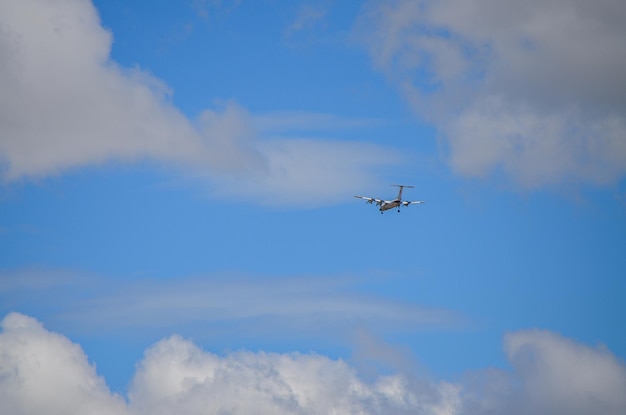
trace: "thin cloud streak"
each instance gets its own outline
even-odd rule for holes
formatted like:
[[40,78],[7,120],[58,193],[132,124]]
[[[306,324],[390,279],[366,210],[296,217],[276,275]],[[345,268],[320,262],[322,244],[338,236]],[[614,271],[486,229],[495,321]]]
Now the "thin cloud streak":
[[[268,278],[232,277],[226,278],[204,277],[161,280],[149,279],[121,282],[89,276],[82,280],[72,275],[73,286],[68,287],[68,277],[62,273],[54,273],[49,277],[43,271],[38,278],[46,283],[40,284],[32,273],[28,285],[23,284],[10,273],[3,274],[0,279],[0,297],[13,298],[12,306],[17,307],[33,298],[38,298],[38,307],[58,324],[82,331],[112,332],[136,328],[153,329],[198,326],[235,332],[254,323],[253,332],[310,336],[313,331],[323,337],[332,337],[358,326],[369,327],[376,331],[399,332],[431,327],[452,327],[465,324],[464,319],[454,311],[420,306],[414,303],[393,301],[380,296],[361,293],[358,282],[351,278],[329,277]],[[244,336],[249,331],[242,329],[239,334]]]
[[296,133],[301,134],[315,132],[323,132],[328,133],[335,130],[344,130],[366,128],[380,125],[385,123],[383,119],[369,118],[349,118],[336,115],[306,111],[275,111],[268,113],[255,115],[253,119],[254,126],[265,135],[275,134]]

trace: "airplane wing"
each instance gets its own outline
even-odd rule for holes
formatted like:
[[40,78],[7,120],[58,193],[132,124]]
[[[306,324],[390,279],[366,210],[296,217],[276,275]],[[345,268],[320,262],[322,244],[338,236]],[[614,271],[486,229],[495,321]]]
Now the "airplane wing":
[[380,199],[367,197],[361,196],[354,196],[355,198],[359,198],[365,200],[366,200],[367,203],[371,204],[376,201],[376,205],[381,205],[384,201]]
[[407,206],[411,204],[421,204],[426,202],[424,201],[403,201],[402,204],[403,206]]

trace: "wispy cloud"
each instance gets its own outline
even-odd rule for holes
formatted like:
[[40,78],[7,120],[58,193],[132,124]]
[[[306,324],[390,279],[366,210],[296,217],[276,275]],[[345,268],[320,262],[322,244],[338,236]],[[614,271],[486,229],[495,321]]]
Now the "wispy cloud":
[[[276,141],[264,135],[255,121],[257,117],[232,101],[204,111],[195,119],[188,118],[173,105],[170,98],[172,93],[163,82],[140,68],[123,68],[110,59],[112,35],[101,26],[97,12],[89,0],[54,3],[11,0],[0,5],[0,89],[0,143],[1,177],[6,181],[27,177],[40,177],[116,160],[127,162],[148,159],[184,171],[187,176],[200,177],[211,185],[242,197],[253,188],[253,201],[259,193],[265,195],[264,202],[272,204],[275,196],[291,195],[281,201],[295,204],[328,203],[337,192],[336,182],[342,191],[358,187],[371,178],[377,166],[400,163],[400,158],[391,151],[365,143],[352,142],[350,153],[345,150],[346,145],[338,140],[301,140],[294,136]],[[289,123],[291,128],[303,129],[307,119],[284,116],[273,125]],[[329,164],[325,174],[312,174],[311,167]],[[342,154],[342,166],[338,167],[337,153]]]
[[341,131],[345,130],[366,128],[385,124],[385,120],[373,118],[353,118],[343,117],[338,115],[305,111],[275,111],[269,113],[259,114],[255,114],[253,118],[254,127],[264,134],[288,134],[318,133],[322,132],[327,134],[337,130]]
[[24,304],[31,304],[36,299],[37,309],[61,325],[80,331],[89,331],[96,327],[100,333],[139,328],[150,330],[158,327],[160,332],[177,327],[203,327],[224,333],[235,333],[239,336],[282,335],[305,337],[314,335],[323,338],[339,338],[343,332],[366,326],[377,332],[401,332],[430,327],[451,327],[464,324],[461,316],[449,310],[421,306],[415,303],[394,301],[383,297],[365,293],[359,286],[359,280],[347,277],[321,277],[317,276],[284,278],[231,276],[227,277],[208,276],[192,278],[152,279],[118,282],[88,275],[82,279],[77,273],[30,271],[26,272],[0,274],[0,298],[13,299],[8,304],[18,309]]
[[243,351],[221,356],[202,350],[190,341],[176,335],[163,339],[148,349],[138,365],[126,399],[110,392],[104,379],[99,376],[80,347],[62,335],[48,331],[36,319],[12,312],[2,320],[0,338],[0,398],[7,413],[27,413],[32,415],[56,413],[140,414],[209,414],[226,412],[234,414],[319,414],[326,413],[468,415],[503,413],[515,415],[546,414],[552,415],[601,413],[607,415],[623,414],[626,409],[626,366],[605,348],[587,346],[547,331],[532,330],[510,333],[505,340],[505,351],[514,368],[510,371],[481,370],[459,382],[418,380],[409,373],[395,373],[366,381],[346,362],[315,354],[250,352]]
[[191,6],[197,14],[202,18],[207,19],[214,13],[221,11],[231,11],[238,7],[242,0],[192,0]]
[[326,5],[320,4],[312,5],[314,4],[302,4],[298,9],[297,14],[294,20],[287,28],[285,32],[285,36],[292,36],[296,33],[305,30],[310,29],[321,23],[328,13]]
[[462,175],[480,177],[501,170],[520,185],[529,188],[584,182],[605,186],[623,178],[626,171],[626,51],[626,29],[620,22],[626,18],[626,7],[623,2],[608,0],[598,2],[553,0],[527,2],[480,0],[409,1],[399,0],[391,2],[369,1],[357,23],[355,33],[366,46],[376,67],[390,77],[418,114],[437,125],[446,144],[451,167]]

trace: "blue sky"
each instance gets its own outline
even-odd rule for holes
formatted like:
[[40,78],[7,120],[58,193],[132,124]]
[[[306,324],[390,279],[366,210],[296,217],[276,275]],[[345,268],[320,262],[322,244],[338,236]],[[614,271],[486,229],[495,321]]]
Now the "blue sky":
[[[626,239],[626,58],[623,5],[613,2],[527,2],[500,9],[489,0],[312,2],[191,0],[179,2],[56,0],[9,0],[0,5],[0,176],[0,374],[0,396],[12,413],[83,413],[87,401],[93,413],[356,413],[621,413],[626,407],[624,243]],[[393,183],[414,185],[403,197],[428,203],[383,213],[351,196],[394,197]]]

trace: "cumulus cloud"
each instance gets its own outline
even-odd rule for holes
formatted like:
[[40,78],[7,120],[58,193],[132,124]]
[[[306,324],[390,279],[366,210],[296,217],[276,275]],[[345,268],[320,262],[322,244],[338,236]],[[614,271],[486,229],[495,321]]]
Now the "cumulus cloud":
[[577,344],[563,337],[547,331],[526,331],[507,336],[505,343],[507,356],[516,370],[524,375],[524,389],[529,398],[529,405],[533,407],[533,413],[541,412],[546,413],[554,412],[557,407],[560,412],[564,409],[570,414],[584,414],[593,413],[616,414],[622,412],[626,407],[626,374],[624,364],[605,348],[599,347],[594,349]]
[[330,414],[374,414],[395,413],[452,414],[458,402],[458,392],[456,386],[444,382],[431,385],[423,391],[415,390],[408,378],[398,375],[381,377],[372,383],[364,382],[347,363],[315,354],[248,352],[238,352],[223,357],[202,350],[189,341],[175,335],[160,341],[148,350],[137,368],[127,400],[111,393],[77,344],[58,334],[47,331],[38,321],[13,312],[2,321],[0,337],[0,396],[7,414],[172,414]]
[[[281,142],[263,135],[263,131],[256,127],[255,116],[234,102],[227,102],[214,109],[207,109],[191,120],[174,107],[170,99],[172,93],[163,82],[140,68],[123,68],[109,58],[113,35],[101,26],[96,10],[89,0],[11,0],[0,3],[0,175],[5,181],[56,174],[88,165],[101,164],[114,160],[129,162],[145,159],[184,170],[188,174],[205,179],[219,189],[228,189],[240,196],[250,189],[272,196],[288,194],[284,199],[293,203],[325,203],[338,193],[361,187],[372,177],[372,168],[396,163],[399,159],[393,152],[372,145],[353,143],[349,146],[335,140],[302,140],[284,135]],[[309,174],[322,166],[328,171],[325,175]],[[293,120],[285,120],[284,113],[280,119],[293,125]],[[267,197],[264,202],[273,203],[275,199]],[[264,114],[265,119],[272,118],[272,114]]]
[[472,387],[482,383],[483,389],[479,395],[468,393],[465,400],[468,414],[504,413],[516,415],[544,414],[548,415],[601,413],[607,415],[623,414],[626,409],[626,365],[603,346],[591,347],[580,344],[555,333],[543,330],[526,330],[508,334],[505,338],[505,352],[514,372],[509,374],[489,372],[482,373],[482,382],[476,382]]
[[111,393],[80,347],[63,336],[46,330],[37,320],[12,312],[0,324],[0,397],[6,414],[171,414],[331,414],[403,414],[462,415],[504,413],[511,414],[579,414],[600,413],[608,415],[622,414],[626,409],[626,366],[605,348],[582,345],[551,332],[534,330],[511,333],[505,338],[505,350],[514,370],[497,374],[491,369],[463,382],[417,380],[409,374],[397,373],[366,381],[346,362],[315,354],[251,352],[241,351],[222,356],[208,352],[176,334],[164,339],[148,349],[137,367],[126,398]]
[[98,376],[94,367],[90,364],[80,346],[61,335],[47,331],[38,321],[24,315],[13,313],[5,317],[0,324],[2,331],[0,335],[0,400],[2,404],[2,413],[7,415],[64,414],[128,414],[125,401],[119,396],[110,393],[103,378]]
[[350,366],[340,360],[332,360],[316,354],[289,354],[238,352],[222,357],[203,351],[193,344],[177,336],[173,336],[158,343],[148,351],[138,369],[130,390],[131,405],[139,409],[141,413],[219,413],[226,412],[236,414],[341,414],[360,413],[365,414],[402,413],[450,414],[458,399],[455,386],[443,383],[423,394],[411,389],[411,383],[400,375],[383,377],[369,384],[361,380]]
[[626,5],[619,0],[531,1],[460,0],[422,1],[397,0],[392,2],[370,1],[360,17],[355,30],[370,52],[374,65],[391,78],[420,115],[436,124],[449,150],[449,161],[454,170],[468,176],[483,176],[500,169],[522,186],[530,188],[573,182],[584,182],[602,185],[613,183],[626,173],[626,45],[626,28],[621,23],[626,17]]

